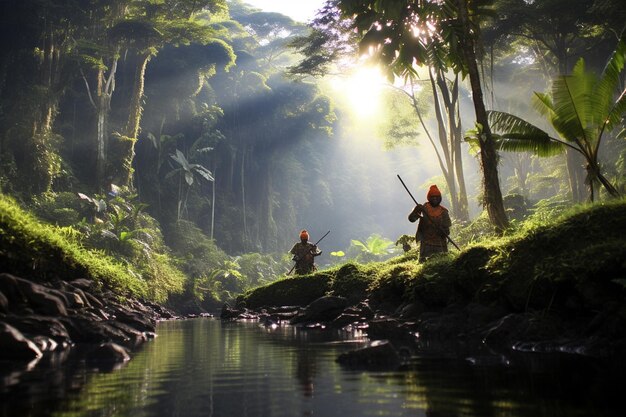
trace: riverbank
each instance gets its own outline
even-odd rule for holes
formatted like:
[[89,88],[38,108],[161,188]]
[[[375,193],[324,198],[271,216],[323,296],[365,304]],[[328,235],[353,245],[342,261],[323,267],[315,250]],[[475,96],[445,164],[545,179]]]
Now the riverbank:
[[[365,330],[371,340],[391,340],[391,356],[426,350],[460,356],[476,352],[504,353],[517,351],[564,352],[601,358],[622,358],[626,352],[626,253],[626,201],[616,201],[587,207],[541,224],[529,224],[512,235],[468,246],[461,252],[451,253],[420,264],[414,251],[386,262],[363,265],[350,263],[306,276],[283,279],[240,295],[237,306],[223,308],[222,319],[258,319],[266,325],[286,323],[306,327],[333,327]],[[0,215],[0,360],[5,363],[18,361],[24,370],[44,356],[82,344],[89,360],[108,364],[128,361],[131,351],[153,337],[157,320],[174,318],[176,314],[137,295],[145,293],[145,282],[102,253],[89,251],[60,238],[53,229],[38,222],[3,199]]]
[[0,196],[0,364],[9,374],[1,373],[2,381],[12,383],[17,373],[30,369],[46,356],[67,357],[66,353],[74,347],[80,346],[86,360],[95,366],[105,368],[128,361],[131,353],[144,342],[155,337],[156,321],[174,318],[176,314],[146,298],[148,285],[120,262],[100,251],[86,249],[68,235],[69,230],[41,222],[19,207],[15,201],[5,196]]
[[352,263],[306,276],[283,279],[241,295],[237,308],[223,311],[225,318],[258,316],[268,322],[288,320],[291,324],[311,326],[355,326],[366,329],[371,339],[394,340],[396,345],[447,351],[486,351],[496,354],[514,351],[563,352],[621,361],[626,353],[626,238],[626,204],[623,200],[582,208],[541,225],[531,224],[512,235],[466,247],[463,251],[436,258],[420,265],[414,252],[386,262],[361,265]]
[[2,352],[0,359],[29,363],[39,360],[44,354],[67,349],[79,344],[92,346],[94,362],[123,362],[130,359],[129,352],[148,340],[155,337],[156,324],[158,320],[174,318],[174,314],[166,309],[155,304],[129,299],[122,300],[110,291],[98,289],[93,281],[88,279],[77,279],[69,281],[57,280],[43,284],[38,283],[3,272],[0,276],[0,348]]

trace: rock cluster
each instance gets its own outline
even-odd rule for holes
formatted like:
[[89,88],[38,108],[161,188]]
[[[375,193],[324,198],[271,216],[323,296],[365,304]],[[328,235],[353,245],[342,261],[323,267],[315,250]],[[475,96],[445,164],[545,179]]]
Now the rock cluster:
[[[370,346],[343,354],[338,360],[343,365],[354,368],[396,368],[405,364],[415,355],[433,354],[466,359],[472,363],[472,358],[506,358],[519,352],[558,352],[603,358],[623,357],[622,353],[626,351],[626,341],[617,342],[594,330],[592,325],[600,319],[571,321],[556,313],[529,311],[513,312],[499,305],[486,306],[478,303],[452,304],[446,307],[434,309],[418,302],[400,304],[386,303],[374,303],[367,299],[351,305],[345,297],[325,296],[313,301],[305,307],[294,306],[266,307],[256,310],[247,309],[243,303],[234,308],[223,306],[221,320],[258,320],[265,325],[292,325],[304,328],[359,329],[365,332],[372,342]],[[621,328],[622,319],[618,313],[602,319],[603,329],[611,318],[612,328]]]
[[0,276],[0,363],[10,363],[13,368],[21,364],[25,368],[31,368],[45,355],[67,351],[75,345],[87,347],[87,360],[95,364],[108,365],[128,361],[131,352],[145,341],[155,337],[156,321],[163,319],[175,318],[174,314],[163,307],[130,299],[122,300],[112,292],[99,290],[93,281],[86,279],[78,279],[71,281],[57,281],[53,283],[37,283],[2,272]]

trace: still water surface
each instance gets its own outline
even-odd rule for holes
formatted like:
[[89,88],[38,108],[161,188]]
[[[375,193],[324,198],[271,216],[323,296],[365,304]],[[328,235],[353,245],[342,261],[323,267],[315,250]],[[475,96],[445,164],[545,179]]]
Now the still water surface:
[[476,365],[462,359],[448,359],[425,356],[415,358],[407,369],[379,371],[347,370],[336,364],[335,359],[340,353],[365,345],[366,339],[353,334],[330,331],[302,330],[291,327],[266,328],[256,323],[222,323],[218,320],[198,319],[160,323],[158,329],[159,338],[146,344],[124,368],[105,373],[84,369],[69,374],[49,369],[35,370],[22,379],[22,383],[6,388],[0,394],[0,416],[12,417],[31,416],[77,417],[82,416],[191,417],[400,416],[450,417],[455,416],[531,417],[550,416],[624,416],[623,412],[614,401],[615,386],[607,380],[602,366],[561,357],[520,359],[514,364],[491,363]]

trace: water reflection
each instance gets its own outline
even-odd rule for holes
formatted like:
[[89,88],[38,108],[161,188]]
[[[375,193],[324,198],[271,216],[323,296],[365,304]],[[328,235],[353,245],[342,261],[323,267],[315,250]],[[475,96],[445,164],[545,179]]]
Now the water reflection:
[[277,417],[284,416],[425,416],[436,417],[469,416],[523,417],[530,416],[618,416],[616,385],[612,385],[606,369],[595,363],[572,363],[566,358],[545,360],[536,356],[516,358],[516,366],[475,366],[467,361],[428,357],[415,358],[407,369],[372,372],[345,370],[334,362],[337,355],[367,342],[362,335],[320,330],[302,330],[291,327],[264,327],[254,323],[222,323],[214,320],[199,319],[181,322],[165,322],[158,327],[159,337],[145,346],[125,368],[108,373],[98,373],[90,369],[83,360],[69,361],[72,366],[37,367],[19,382],[0,391],[0,416],[110,417],[119,416],[147,417],[160,416],[209,417],[214,416],[234,417],[243,416]]

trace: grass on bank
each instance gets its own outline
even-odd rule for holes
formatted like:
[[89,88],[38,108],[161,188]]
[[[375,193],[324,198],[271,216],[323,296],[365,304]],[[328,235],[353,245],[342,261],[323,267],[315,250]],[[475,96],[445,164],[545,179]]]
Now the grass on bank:
[[4,195],[0,195],[0,272],[7,272],[25,278],[43,281],[50,281],[55,279],[70,280],[78,278],[91,278],[101,287],[106,287],[120,294],[142,297],[150,296],[150,290],[147,282],[135,274],[126,266],[118,262],[100,250],[87,250],[64,234],[59,227],[43,223],[22,209],[16,201]]
[[547,309],[562,304],[573,310],[601,309],[609,300],[623,300],[626,292],[626,199],[591,205],[576,206],[565,210],[550,207],[536,212],[502,237],[489,236],[464,247],[462,251],[436,257],[423,264],[418,263],[415,251],[385,262],[362,265],[351,263],[305,276],[282,279],[271,284],[246,292],[241,298],[251,308],[281,305],[304,305],[325,294],[343,295],[354,300],[369,298],[379,302],[400,303],[418,301],[430,310],[472,301],[487,305],[503,302],[510,310]]

